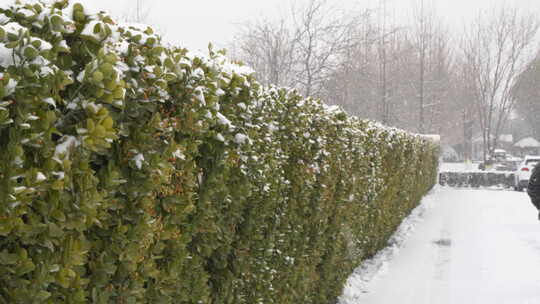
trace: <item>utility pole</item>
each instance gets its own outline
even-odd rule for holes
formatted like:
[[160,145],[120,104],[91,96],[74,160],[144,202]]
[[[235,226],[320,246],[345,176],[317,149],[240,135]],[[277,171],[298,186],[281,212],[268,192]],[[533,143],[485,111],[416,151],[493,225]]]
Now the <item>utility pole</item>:
[[426,41],[427,37],[425,19],[424,0],[421,0],[420,5],[421,5],[420,12],[420,36],[420,69],[419,100],[419,127],[418,132],[422,134],[424,131],[424,101],[425,71],[426,49]]
[[387,65],[386,42],[386,12],[387,14],[386,5],[386,0],[380,0],[380,6],[382,6],[382,25],[380,41],[381,65],[381,98],[382,106],[382,124],[389,124],[389,109],[387,91]]

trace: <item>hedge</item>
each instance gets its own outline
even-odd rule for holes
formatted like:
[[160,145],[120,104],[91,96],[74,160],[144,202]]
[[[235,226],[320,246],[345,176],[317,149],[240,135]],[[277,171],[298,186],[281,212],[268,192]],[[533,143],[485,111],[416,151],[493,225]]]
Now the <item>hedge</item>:
[[117,23],[104,12],[92,13],[76,2],[17,2],[0,10],[0,303],[333,303],[340,294],[346,278],[361,261],[382,247],[396,227],[436,181],[438,150],[429,140],[347,115],[341,110],[302,96],[291,89],[260,86],[251,70],[227,59],[223,51],[212,51],[203,56],[163,44],[148,26]]
[[472,188],[487,187],[510,188],[515,188],[515,173],[507,171],[472,171],[470,172],[439,172],[439,184],[443,186],[457,187]]

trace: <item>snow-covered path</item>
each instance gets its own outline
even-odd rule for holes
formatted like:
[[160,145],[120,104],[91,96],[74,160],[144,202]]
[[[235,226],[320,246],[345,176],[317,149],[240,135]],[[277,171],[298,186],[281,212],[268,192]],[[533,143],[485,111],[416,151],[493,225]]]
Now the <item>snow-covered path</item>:
[[482,190],[463,190],[444,188],[436,188],[401,226],[394,239],[395,245],[382,251],[378,256],[364,264],[349,280],[340,302],[344,304],[397,303],[425,304],[466,303],[499,304],[540,303],[540,224],[535,210],[525,192]]

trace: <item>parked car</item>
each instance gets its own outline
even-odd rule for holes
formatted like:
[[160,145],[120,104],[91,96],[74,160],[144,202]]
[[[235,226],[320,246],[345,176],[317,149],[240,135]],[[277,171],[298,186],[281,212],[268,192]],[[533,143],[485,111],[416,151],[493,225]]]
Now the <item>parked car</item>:
[[494,159],[497,162],[505,161],[507,158],[507,152],[503,149],[494,149],[490,156],[490,158]]
[[515,158],[511,155],[507,153],[504,149],[494,149],[487,157],[486,161],[481,163],[477,169],[484,170],[507,171],[516,171],[516,165]]
[[532,171],[534,167],[540,160],[540,156],[527,155],[520,164],[515,174],[515,184],[514,189],[517,191],[521,191],[527,187]]

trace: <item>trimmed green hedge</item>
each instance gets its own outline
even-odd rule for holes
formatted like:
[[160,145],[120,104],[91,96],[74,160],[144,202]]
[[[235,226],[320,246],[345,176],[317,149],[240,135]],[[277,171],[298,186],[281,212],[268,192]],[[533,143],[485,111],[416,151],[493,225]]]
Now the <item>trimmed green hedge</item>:
[[258,85],[251,70],[211,50],[209,56],[200,56],[183,49],[164,46],[149,27],[116,24],[106,13],[91,14],[79,4],[58,1],[51,4],[36,1],[0,8],[0,303],[333,303],[342,290],[343,284],[356,265],[382,247],[397,226],[435,182],[438,150],[429,140],[352,117],[312,99],[305,99],[292,90]]
[[515,188],[515,173],[506,171],[475,171],[471,172],[439,172],[439,184],[443,186],[458,187],[471,188],[490,187],[511,188]]

